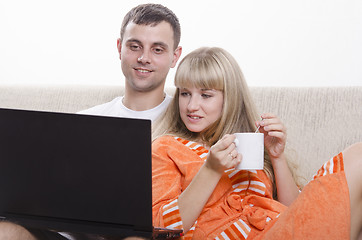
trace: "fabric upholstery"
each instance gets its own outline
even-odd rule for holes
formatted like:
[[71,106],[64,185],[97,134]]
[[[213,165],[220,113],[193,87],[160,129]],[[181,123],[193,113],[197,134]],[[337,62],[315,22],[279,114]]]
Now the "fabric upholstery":
[[[310,180],[319,167],[331,157],[337,154],[349,145],[355,142],[362,141],[362,86],[357,87],[251,87],[251,92],[260,113],[269,112],[277,114],[286,125],[288,134],[287,147],[287,152],[291,162],[298,167],[294,170],[303,185]],[[73,113],[111,100],[117,96],[123,95],[125,89],[120,85],[42,85],[0,84],[0,107],[7,108]],[[175,88],[169,88],[165,90],[172,96]]]

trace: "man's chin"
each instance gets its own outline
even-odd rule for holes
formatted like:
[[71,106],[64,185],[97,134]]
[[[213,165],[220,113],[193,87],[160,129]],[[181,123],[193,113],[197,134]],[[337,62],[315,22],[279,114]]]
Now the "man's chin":
[[162,88],[162,90],[164,85],[163,83],[157,84],[151,84],[147,82],[143,81],[139,81],[137,82],[130,85],[130,86],[134,91],[139,92],[151,92],[157,89]]

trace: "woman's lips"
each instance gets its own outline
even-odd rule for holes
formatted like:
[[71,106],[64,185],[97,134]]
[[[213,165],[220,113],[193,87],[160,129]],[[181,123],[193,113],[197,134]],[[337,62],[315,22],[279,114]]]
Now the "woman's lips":
[[200,121],[198,120],[202,119],[202,117],[197,115],[189,115],[191,114],[187,115],[188,119],[193,122]]

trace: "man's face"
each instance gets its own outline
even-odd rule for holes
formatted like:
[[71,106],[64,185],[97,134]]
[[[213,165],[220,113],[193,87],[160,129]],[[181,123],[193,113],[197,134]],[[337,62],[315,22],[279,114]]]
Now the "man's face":
[[174,67],[181,54],[181,49],[179,46],[175,51],[174,48],[173,31],[170,24],[164,21],[155,26],[145,25],[138,25],[132,22],[128,24],[125,30],[122,42],[118,39],[118,50],[120,55],[122,71],[126,79],[126,84],[135,91],[142,92],[146,92],[161,88],[163,89],[166,78],[170,68]]

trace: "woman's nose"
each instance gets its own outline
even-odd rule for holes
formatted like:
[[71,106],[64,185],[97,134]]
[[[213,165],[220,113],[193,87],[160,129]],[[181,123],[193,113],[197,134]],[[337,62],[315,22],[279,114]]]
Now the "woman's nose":
[[191,112],[193,112],[199,109],[199,99],[198,101],[197,97],[192,96],[189,101],[188,106],[188,110]]

